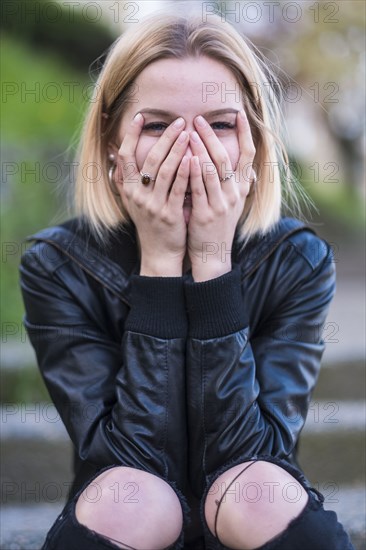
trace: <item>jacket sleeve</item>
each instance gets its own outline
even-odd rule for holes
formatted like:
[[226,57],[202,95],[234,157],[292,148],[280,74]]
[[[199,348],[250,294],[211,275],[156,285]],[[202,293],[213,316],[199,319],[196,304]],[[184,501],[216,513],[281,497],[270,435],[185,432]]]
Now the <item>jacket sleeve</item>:
[[[323,246],[324,253],[318,262],[310,262],[294,249],[291,261],[286,260],[280,247],[272,261],[274,275],[270,274],[264,262],[262,275],[255,274],[246,286],[242,283],[240,264],[234,264],[232,271],[218,278],[203,282],[185,281],[185,287],[189,325],[187,345],[187,389],[189,434],[192,451],[189,458],[191,485],[199,493],[203,488],[208,476],[225,464],[259,455],[270,455],[285,458],[291,455],[305,421],[312,391],[317,378],[324,346],[321,333],[329,303],[334,293],[335,281],[334,265],[329,248]],[[262,320],[253,332],[251,328],[245,292],[250,292],[251,285],[263,284],[263,293],[268,292],[268,284],[274,285],[270,295],[275,297],[262,313]]]
[[[130,309],[113,295],[105,296],[108,292],[73,261],[69,260],[47,243],[37,242],[22,255],[20,269],[20,281],[26,313],[24,323],[37,357],[38,364],[51,397],[65,425],[79,457],[101,467],[116,463],[148,470],[181,484],[186,466],[185,448],[186,426],[181,425],[185,417],[184,374],[184,360],[187,323],[184,301],[183,278],[131,276],[129,293]],[[119,318],[125,325],[118,331],[105,310],[109,301],[113,310],[125,307],[126,313]]]

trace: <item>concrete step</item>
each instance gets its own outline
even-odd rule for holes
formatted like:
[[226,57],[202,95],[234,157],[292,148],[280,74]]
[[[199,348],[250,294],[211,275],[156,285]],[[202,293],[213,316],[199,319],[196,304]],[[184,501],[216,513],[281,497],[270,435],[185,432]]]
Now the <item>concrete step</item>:
[[[9,341],[0,347],[2,368],[0,373],[1,381],[0,393],[1,403],[47,401],[49,397],[36,363],[33,349],[29,345],[27,341],[18,346]],[[365,362],[364,354],[352,359],[350,354],[349,360],[344,360],[341,356],[330,363],[324,358],[313,397],[314,400],[366,400],[366,381]]]
[[[1,476],[3,483],[8,482],[7,489],[8,495],[5,503],[17,502],[27,500],[22,496],[32,491],[32,487],[41,480],[43,484],[51,484],[55,482],[69,482],[72,477],[72,450],[71,445],[68,441],[58,442],[49,442],[35,439],[19,440],[3,440],[0,453],[1,461]],[[300,438],[299,451],[299,461],[307,476],[314,482],[340,482],[351,484],[365,482],[365,452],[364,437],[361,432],[347,431],[336,437],[332,434],[305,434]],[[35,498],[30,495],[29,502],[36,502]],[[66,494],[67,485],[61,493]]]
[[44,542],[47,532],[63,508],[63,504],[39,504],[32,506],[27,505],[11,506],[4,507],[0,513],[0,550],[39,550]]
[[[0,408],[1,424],[1,434],[3,439],[36,439],[51,441],[65,441],[69,439],[66,429],[53,403],[39,402],[26,404],[6,403]],[[308,415],[304,429],[303,434],[320,433],[332,433],[336,435],[341,432],[350,430],[363,432],[366,414],[366,401],[349,401],[329,400],[325,401],[311,400]],[[291,411],[290,421],[297,422],[298,414],[296,409]],[[286,415],[286,409],[282,413]]]
[[366,400],[366,372],[364,358],[354,362],[348,361],[333,363],[328,363],[324,362],[322,366],[312,399],[313,401],[320,400],[347,401],[362,400]]
[[[322,335],[326,345],[323,360],[323,364],[337,364],[341,362],[350,362],[354,363],[361,360],[365,357],[365,321],[366,317],[365,306],[366,300],[364,279],[361,277],[344,280],[338,279],[336,295],[331,303],[327,319],[322,331]],[[4,324],[1,351],[1,360],[4,367],[15,369],[36,364],[36,357],[24,327],[9,323],[8,325]]]
[[[3,508],[0,515],[0,549],[5,550],[39,550],[45,538],[47,532],[62,509],[63,503],[49,504],[39,503],[32,506],[26,505],[8,506]],[[325,508],[336,511],[338,517],[349,533],[356,550],[365,550],[365,501],[363,488],[343,486],[338,494],[328,495],[325,501]]]
[[[52,503],[65,497],[73,477],[72,470],[72,447],[68,441],[53,441],[39,440],[35,439],[8,439],[3,441],[0,452],[1,463],[2,499],[3,504],[12,504],[16,503],[29,504],[38,503],[43,500]],[[321,491],[329,484],[365,485],[365,476],[366,466],[364,437],[361,431],[345,431],[340,434],[309,433],[300,438],[298,459],[303,470],[315,486],[319,486]]]
[[[2,376],[1,434],[3,441],[1,449],[2,499],[3,511],[0,517],[1,536],[0,548],[4,550],[28,550],[39,549],[47,531],[63,505],[73,478],[72,467],[72,448],[65,428],[54,406],[50,403],[30,350],[28,366],[24,369],[24,355],[12,356],[13,364],[4,369]],[[323,365],[317,387],[312,397],[307,422],[301,436],[299,448],[299,463],[311,481],[325,496],[325,506],[336,511],[340,520],[351,534],[356,550],[365,550],[365,473],[366,469],[364,435],[365,405],[365,370],[362,361],[342,362]],[[18,395],[19,390],[23,398],[19,400]]]
[[[20,408],[17,413],[12,412],[4,426],[1,453],[2,477],[1,481],[3,510],[1,522],[2,530],[2,549],[7,550],[27,549],[39,548],[46,533],[65,501],[73,478],[72,467],[72,448],[67,435],[61,424],[56,422],[48,422],[47,418],[55,418],[49,404],[45,404],[47,412],[46,418],[34,414],[24,422],[24,413]],[[325,421],[319,431],[317,422],[310,423],[304,431],[300,441],[299,452],[300,465],[315,487],[322,492],[325,498],[325,507],[336,511],[340,520],[351,534],[356,550],[366,550],[363,542],[366,530],[365,519],[366,514],[365,503],[365,450],[360,411],[354,416],[353,430],[351,420],[355,411],[351,408],[348,412],[346,406],[341,406],[338,412],[339,425],[348,425],[347,429],[335,430],[332,424],[329,430]],[[325,407],[327,402],[321,402],[320,411],[330,412]],[[22,526],[19,531],[20,517]]]

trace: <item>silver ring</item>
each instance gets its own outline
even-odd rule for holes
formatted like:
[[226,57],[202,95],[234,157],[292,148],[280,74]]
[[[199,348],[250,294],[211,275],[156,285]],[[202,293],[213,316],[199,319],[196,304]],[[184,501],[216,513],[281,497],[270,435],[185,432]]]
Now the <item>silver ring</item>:
[[150,182],[155,181],[156,178],[154,178],[148,173],[144,173],[141,171],[140,170],[141,179],[141,183],[146,186],[150,184]]
[[220,182],[223,182],[229,179],[234,176],[235,172],[231,172],[230,174],[225,176],[226,177],[220,178]]

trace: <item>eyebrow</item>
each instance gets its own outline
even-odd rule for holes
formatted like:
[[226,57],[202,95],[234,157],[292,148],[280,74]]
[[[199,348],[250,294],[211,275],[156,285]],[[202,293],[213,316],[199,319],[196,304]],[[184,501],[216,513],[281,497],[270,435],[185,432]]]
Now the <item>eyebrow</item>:
[[[146,108],[136,112],[142,114],[146,113],[158,116],[163,116],[173,118],[177,118],[181,115],[168,111],[157,109]],[[226,108],[210,111],[203,113],[203,116],[214,116],[231,113],[238,114],[239,110],[231,108]]]

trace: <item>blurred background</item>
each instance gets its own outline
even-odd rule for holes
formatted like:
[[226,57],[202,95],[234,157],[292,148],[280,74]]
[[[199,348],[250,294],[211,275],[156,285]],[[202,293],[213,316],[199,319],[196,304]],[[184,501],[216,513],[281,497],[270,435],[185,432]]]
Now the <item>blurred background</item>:
[[[2,372],[1,377],[2,444],[1,457],[2,510],[1,523],[1,549],[37,549],[62,506],[72,477],[71,450],[67,435],[43,385],[22,321],[23,309],[18,280],[18,267],[21,254],[26,248],[25,237],[45,227],[62,222],[69,217],[64,193],[73,177],[73,156],[82,120],[100,65],[99,59],[117,36],[147,13],[163,8],[169,1],[94,1],[4,0],[1,5],[1,69],[2,86],[1,109],[1,209],[1,300],[2,304],[1,337]],[[336,511],[351,533],[356,549],[365,548],[365,376],[364,372],[365,330],[365,189],[364,184],[365,136],[365,3],[358,1],[312,2],[204,2],[192,0],[184,3],[186,9],[198,5],[204,19],[217,12],[230,21],[253,42],[268,59],[283,84],[289,150],[296,175],[317,206],[308,222],[333,245],[338,276],[337,292],[322,334],[327,345],[318,386],[313,396],[307,422],[300,443],[300,462],[306,474],[325,496],[325,506]]]

